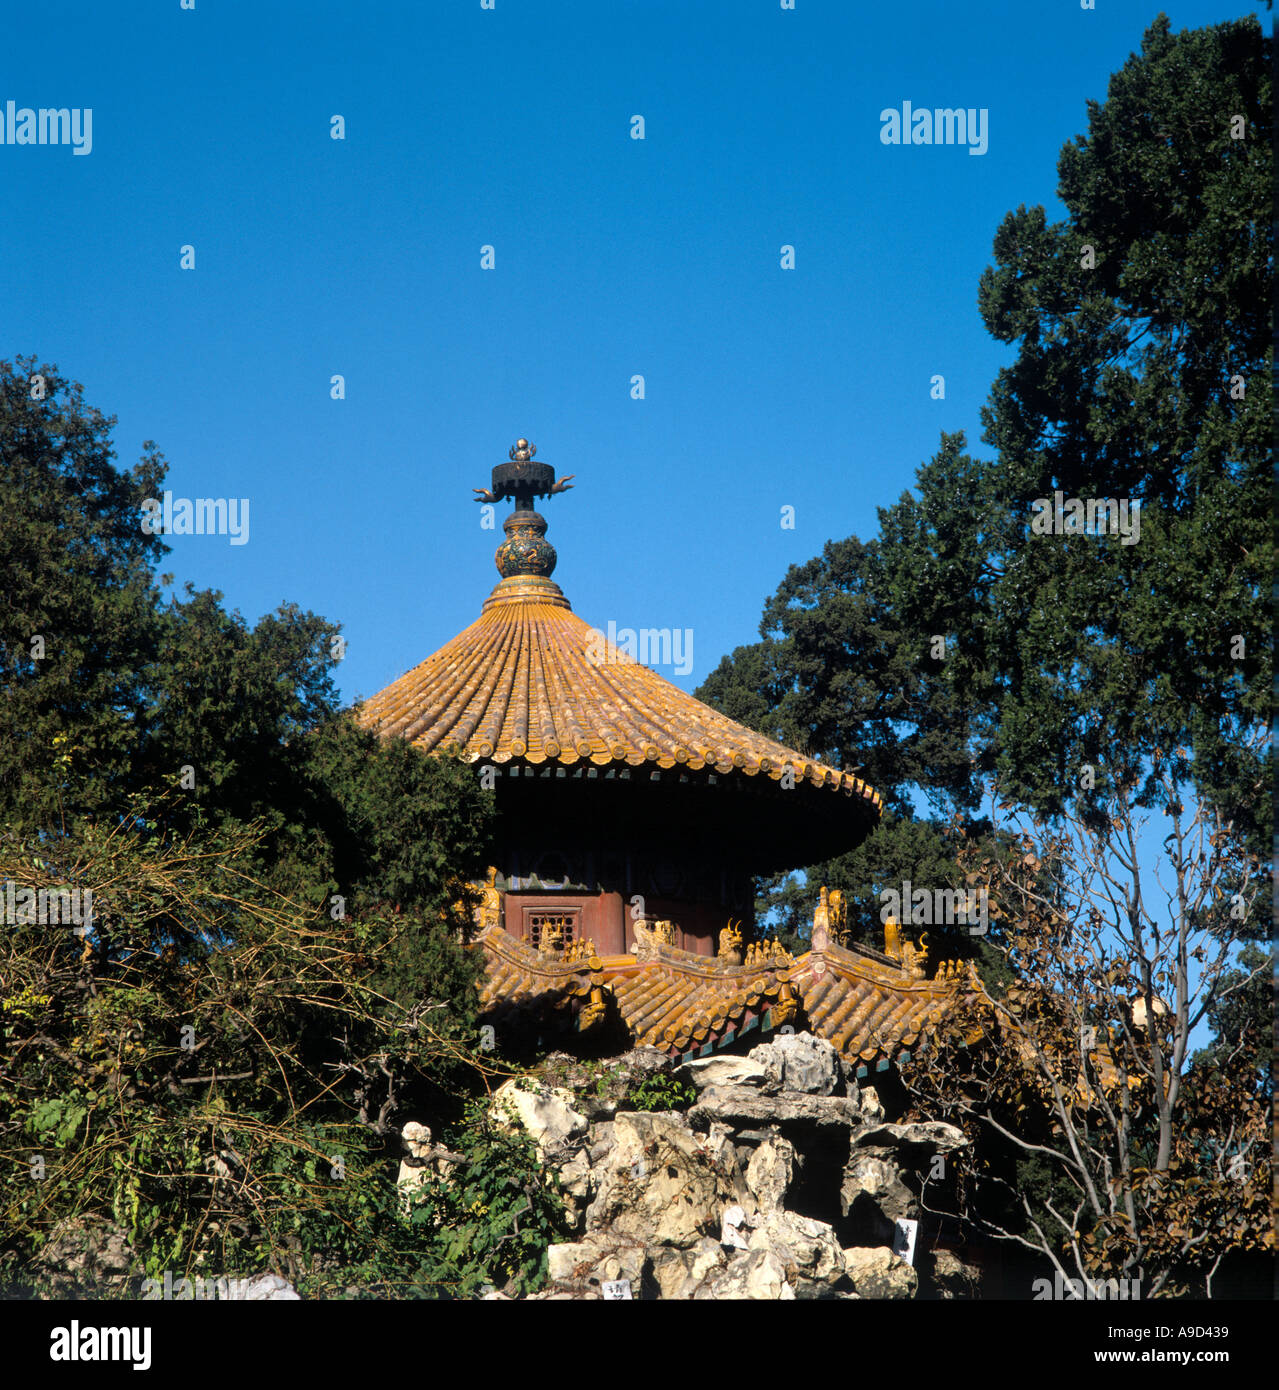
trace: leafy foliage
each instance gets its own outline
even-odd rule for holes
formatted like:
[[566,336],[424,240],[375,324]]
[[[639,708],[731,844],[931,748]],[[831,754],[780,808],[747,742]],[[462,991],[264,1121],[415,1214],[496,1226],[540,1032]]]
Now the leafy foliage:
[[909,815],[908,787],[922,787],[941,805],[974,807],[978,792],[964,742],[965,716],[953,692],[938,684],[929,638],[904,629],[884,600],[882,548],[850,539],[828,542],[821,557],[791,569],[766,607],[760,626],[762,642],[726,658],[699,689],[698,697],[806,754],[848,768],[863,768],[866,779],[884,792],[888,806],[899,815]]
[[[0,633],[0,809],[30,825],[57,825],[65,812],[64,795],[73,785],[75,804],[92,810],[105,806],[133,765],[147,701],[146,672],[154,666],[159,645],[158,590],[152,571],[165,550],[157,537],[144,534],[138,520],[143,499],[157,495],[166,469],[163,458],[149,440],[137,465],[126,473],[116,470],[109,435],[115,421],[85,404],[81,387],[31,358],[0,362],[0,506],[6,524],[0,530]],[[72,762],[53,762],[55,736]]]
[[210,591],[167,599],[154,572],[166,547],[140,527],[142,500],[161,493],[166,464],[151,444],[131,473],[116,471],[106,419],[53,367],[26,358],[0,364],[0,492],[7,523],[0,541],[0,883],[93,893],[93,921],[78,935],[64,922],[20,921],[0,942],[0,1284],[37,1292],[72,1292],[93,1274],[45,1267],[41,1254],[106,1221],[121,1229],[142,1270],[279,1271],[325,1295],[436,1289],[420,1239],[407,1233],[394,1180],[397,1114],[452,1115],[469,1081],[495,1068],[475,1051],[478,959],[463,946],[472,919],[470,889],[488,861],[492,803],[466,771],[360,729],[338,706],[332,678],[337,627],[289,604],[252,627]]
[[[1267,585],[1274,558],[1269,524],[1272,348],[1266,308],[1272,258],[1269,43],[1253,18],[1174,35],[1161,15],[1111,84],[1105,104],[1089,103],[1088,131],[1064,148],[1057,170],[1068,219],[1052,225],[1039,207],[1008,213],[994,240],[995,265],[982,276],[978,302],[990,332],[1019,349],[1014,364],[1000,371],[982,420],[998,461],[963,460],[961,438],[947,439],[916,504],[906,498],[886,520],[885,533],[899,540],[893,594],[930,623],[950,621],[961,635],[949,678],[999,715],[985,728],[979,760],[996,766],[1006,793],[1048,815],[1088,801],[1078,773],[1084,763],[1103,769],[1112,786],[1137,776],[1141,805],[1156,805],[1165,759],[1178,785],[1190,784],[1248,832],[1260,853],[1269,833],[1264,756],[1252,736],[1267,721],[1270,675]],[[1140,501],[1140,540],[1127,546],[1114,536],[1037,536],[1032,531],[1032,501],[1062,495]],[[973,531],[982,536],[952,563],[915,564]]]
[[[1266,307],[1271,276],[1269,41],[1253,18],[1174,35],[1162,16],[1112,83],[1106,103],[1089,103],[1088,131],[1063,149],[1058,172],[1067,219],[1051,225],[1042,207],[1009,212],[994,239],[995,262],[979,285],[979,306],[991,334],[1018,347],[1015,363],[999,372],[982,419],[995,459],[970,457],[962,434],[943,434],[938,452],[919,469],[916,489],[880,512],[879,538],[830,541],[816,559],[791,569],[764,610],[759,644],[734,651],[698,691],[711,704],[794,747],[864,773],[900,821],[910,817],[912,791],[945,816],[974,809],[982,780],[997,776],[1002,793],[1046,816],[1090,812],[1099,791],[1136,781],[1139,806],[1158,806],[1165,773],[1222,809],[1262,857],[1268,850],[1270,816],[1265,741],[1271,671],[1267,582],[1273,566],[1269,470],[1272,352]],[[1064,496],[1140,503],[1140,540],[1126,545],[1117,535],[1036,535],[1032,502]],[[873,865],[851,862],[863,883]],[[790,913],[784,893],[766,902]]]
[[[969,456],[963,434],[945,434],[911,491],[880,513],[877,539],[830,541],[819,558],[792,568],[765,609],[759,644],[735,651],[698,693],[774,738],[866,773],[894,816],[854,855],[763,886],[783,936],[801,939],[819,881],[845,888],[864,937],[883,872],[929,885],[995,883],[1018,900],[981,946],[980,1002],[951,1018],[953,1033],[917,1082],[921,1114],[952,1114],[983,1140],[960,1197],[966,1217],[1085,1275],[1145,1270],[1147,1293],[1207,1290],[1228,1253],[1268,1247],[1263,1167],[1251,1157],[1232,1179],[1221,1155],[1257,1154],[1268,1127],[1273,1003],[1263,952],[1230,952],[1268,932],[1262,910],[1271,832],[1267,743],[1272,657],[1266,587],[1273,569],[1270,465],[1273,351],[1270,337],[1272,44],[1253,17],[1177,34],[1160,15],[1057,164],[1064,220],[1023,205],[1002,220],[977,297],[986,328],[1017,355],[998,375],[981,418],[993,459]],[[1126,503],[1129,534],[1044,534],[1037,514],[1057,496]],[[953,860],[944,822],[971,813],[983,785],[1036,832],[1033,845],[977,819],[966,823]],[[1169,831],[1159,865],[1175,888],[1153,890],[1137,812],[1158,812]],[[1078,1038],[1091,1026],[1107,1039],[1108,1090]],[[1147,1029],[1133,1023],[1136,998],[1149,1010],[1165,998],[1172,1018]],[[1213,1024],[1214,1045],[1190,1060],[1187,1039],[1200,1019]],[[912,794],[926,797],[938,821],[911,821]]]
[[0,1159],[0,1198],[5,1216],[0,1262],[5,1282],[40,1290],[39,1252],[52,1233],[87,1217],[109,1218],[123,1228],[146,1270],[274,1268],[324,1287],[421,1280],[418,1257],[394,1221],[394,1141],[388,1119],[404,1099],[460,1082],[481,1063],[474,1053],[475,965],[449,915],[370,909],[340,918],[290,898],[250,875],[248,832],[212,828],[198,838],[172,839],[156,828],[163,808],[138,803],[130,823],[40,844],[9,835],[0,844],[0,877],[51,885],[71,879],[105,905],[103,925],[82,939],[65,927],[35,922],[6,931],[0,956]]
[[697,1101],[697,1092],[694,1086],[669,1073],[657,1072],[644,1077],[628,1092],[622,1108],[637,1111],[651,1111],[684,1110]]
[[410,1219],[415,1231],[429,1242],[428,1252],[434,1285],[453,1297],[474,1297],[486,1286],[500,1287],[512,1297],[537,1291],[546,1278],[546,1247],[566,1234],[565,1213],[554,1172],[541,1164],[534,1140],[516,1123],[497,1117],[483,1100],[468,1105],[464,1125],[457,1133],[458,1167],[423,1183],[414,1196]]

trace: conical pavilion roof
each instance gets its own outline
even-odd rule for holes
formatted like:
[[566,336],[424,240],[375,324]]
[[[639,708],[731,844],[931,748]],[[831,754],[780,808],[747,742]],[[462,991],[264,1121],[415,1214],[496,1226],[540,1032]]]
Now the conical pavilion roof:
[[790,767],[794,780],[854,796],[879,809],[881,796],[859,777],[831,769],[722,715],[613,645],[574,612],[557,585],[546,579],[518,577],[499,582],[474,623],[362,706],[361,721],[385,735],[403,736],[425,751],[437,751],[471,761],[547,763],[703,768],[780,781]]
[[507,538],[495,556],[502,578],[485,603],[477,620],[432,655],[364,703],[357,712],[360,722],[384,735],[405,737],[422,749],[476,762],[643,767],[703,773],[712,780],[762,779],[789,788],[817,789],[846,801],[865,827],[882,809],[881,795],[855,774],[838,771],[743,726],[691,696],[612,643],[573,612],[568,599],[550,578],[557,556],[545,538],[546,522],[532,507],[532,499],[569,490],[569,479],[554,481],[554,470],[533,460],[537,450],[521,439],[510,452],[510,462],[493,469],[493,490],[475,489],[484,503],[513,497],[517,507],[503,523]]

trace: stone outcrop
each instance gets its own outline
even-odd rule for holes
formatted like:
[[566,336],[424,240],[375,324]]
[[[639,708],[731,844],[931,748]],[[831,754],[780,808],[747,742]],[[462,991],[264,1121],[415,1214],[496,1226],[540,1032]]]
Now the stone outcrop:
[[130,1297],[146,1301],[175,1300],[300,1301],[300,1296],[287,1279],[271,1272],[245,1275],[201,1275],[198,1270],[165,1270],[150,1278],[140,1272],[142,1265],[123,1227],[105,1217],[92,1214],[60,1220],[40,1253],[38,1262],[50,1273],[49,1292],[51,1298],[71,1300]]
[[300,1296],[289,1281],[278,1275],[268,1273],[237,1282],[243,1286],[241,1291],[232,1296],[247,1301],[300,1301]]
[[840,1193],[841,1213],[852,1220],[855,1237],[863,1243],[889,1242],[896,1220],[919,1217],[916,1195],[903,1178],[903,1171],[927,1171],[935,1154],[945,1155],[969,1143],[960,1129],[943,1123],[931,1122],[902,1125],[874,1123],[853,1134]]
[[694,1121],[706,1123],[716,1120],[734,1127],[776,1125],[806,1128],[823,1127],[848,1128],[859,1116],[845,1096],[818,1096],[801,1093],[781,1092],[769,1095],[747,1086],[711,1086],[701,1093],[690,1114]]
[[814,1298],[828,1296],[841,1285],[845,1272],[845,1257],[833,1230],[829,1223],[778,1209],[761,1215],[757,1226],[749,1238],[747,1249],[772,1255],[783,1269],[786,1281],[797,1298]]
[[977,1296],[979,1281],[978,1270],[962,1261],[959,1257],[949,1250],[939,1249],[933,1253],[931,1265],[928,1269],[928,1276],[936,1297],[943,1300],[958,1299],[972,1299]]
[[779,1034],[772,1042],[755,1047],[749,1055],[750,1059],[760,1065],[773,1076],[783,1090],[819,1096],[831,1096],[843,1082],[843,1071],[838,1052],[830,1043],[809,1033]]
[[600,1286],[604,1281],[630,1280],[636,1289],[640,1285],[648,1256],[644,1241],[614,1232],[595,1231],[580,1242],[551,1246],[548,1252],[548,1272],[552,1283],[569,1287],[576,1286],[588,1291],[593,1288],[598,1295]]
[[748,1057],[722,1055],[693,1060],[680,1068],[675,1074],[701,1091],[710,1086],[744,1086],[763,1087],[771,1083],[770,1090],[777,1091],[776,1076],[752,1055]]
[[588,1126],[587,1117],[574,1108],[574,1094],[562,1088],[549,1086],[527,1077],[517,1077],[503,1084],[493,1096],[492,1112],[498,1123],[518,1123],[530,1134],[543,1158],[559,1153],[569,1142],[586,1134]]
[[428,1126],[412,1121],[404,1126],[400,1134],[406,1154],[401,1161],[397,1178],[403,1210],[407,1210],[413,1201],[415,1192],[425,1183],[436,1178],[447,1179],[455,1166],[456,1155],[449,1155],[443,1146],[432,1143],[432,1133]]
[[680,1117],[666,1113],[622,1113],[613,1122],[613,1143],[603,1163],[597,1193],[586,1214],[588,1230],[609,1229],[618,1234],[644,1239],[651,1245],[687,1246],[720,1229],[722,1209],[741,1202],[748,1192],[734,1153],[715,1161]]
[[694,1299],[714,1299],[793,1300],[796,1296],[794,1287],[787,1281],[785,1267],[775,1254],[767,1250],[752,1250],[715,1271],[697,1287],[692,1295]]
[[[744,1056],[718,1056],[687,1062],[676,1073],[698,1091],[689,1112],[633,1112],[541,1082],[507,1083],[497,1094],[534,1137],[547,1164],[557,1171],[574,1239],[549,1248],[549,1284],[536,1298],[549,1300],[616,1297],[620,1289],[642,1299],[754,1299],[915,1298],[921,1275],[890,1248],[896,1219],[918,1215],[918,1184],[937,1154],[949,1154],[967,1142],[960,1130],[940,1123],[889,1124],[875,1090],[856,1087],[831,1045],[805,1033],[776,1036]],[[972,1297],[974,1272],[946,1252],[922,1252],[928,1297]],[[646,1048],[639,1074],[670,1067],[669,1059]],[[603,1088],[597,1078],[590,1087],[597,1100]],[[791,1209],[798,1191],[804,1212]]]
[[771,1136],[755,1149],[746,1166],[746,1184],[760,1212],[769,1212],[781,1209],[794,1175],[795,1165],[795,1150],[791,1142],[779,1136]]
[[841,1213],[853,1220],[857,1238],[889,1240],[896,1220],[917,1216],[915,1195],[905,1183],[897,1167],[879,1154],[854,1149],[845,1168],[840,1195]]
[[890,1249],[883,1247],[856,1247],[845,1250],[845,1269],[859,1298],[894,1299],[913,1298],[918,1288],[918,1275],[914,1269]]
[[886,1124],[861,1132],[857,1137],[858,1148],[886,1147],[912,1153],[914,1157],[930,1157],[936,1153],[949,1153],[966,1145],[968,1141],[961,1130],[954,1126],[939,1122],[927,1122],[902,1125]]

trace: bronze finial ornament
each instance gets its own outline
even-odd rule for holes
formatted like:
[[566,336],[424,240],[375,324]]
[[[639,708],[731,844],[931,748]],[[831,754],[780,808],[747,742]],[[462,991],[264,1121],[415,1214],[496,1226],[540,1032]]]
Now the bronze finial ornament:
[[553,467],[545,463],[534,462],[537,448],[521,437],[508,452],[509,462],[499,465],[492,470],[492,489],[475,488],[476,500],[485,503],[493,503],[509,497],[515,500],[517,511],[531,511],[534,498],[558,494],[571,489],[575,473],[556,481]]
[[520,437],[508,452],[509,461],[492,469],[492,489],[473,489],[479,502],[492,504],[509,497],[515,501],[515,509],[502,524],[507,539],[496,549],[495,560],[502,577],[533,576],[549,578],[555,568],[557,557],[553,546],[545,539],[546,521],[533,507],[533,499],[571,490],[573,474],[557,481],[552,466],[534,461],[538,450],[526,439]]

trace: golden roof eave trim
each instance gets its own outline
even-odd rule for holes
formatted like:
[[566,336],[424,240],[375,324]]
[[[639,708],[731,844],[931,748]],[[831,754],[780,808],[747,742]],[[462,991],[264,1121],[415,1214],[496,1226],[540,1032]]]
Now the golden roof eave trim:
[[847,1061],[869,1065],[887,1057],[891,1062],[915,1047],[961,991],[962,980],[918,980],[899,970],[889,970],[855,950],[840,949],[838,965],[825,957],[825,971],[818,977],[810,969],[818,958],[809,952],[789,964],[776,959],[738,966],[660,944],[650,947],[643,958],[627,955],[594,956],[590,961],[565,961],[539,952],[495,926],[475,941],[488,954],[491,976],[495,967],[505,971],[511,987],[486,990],[485,1009],[494,1009],[503,1001],[559,995],[582,1002],[593,988],[611,996],[636,1044],[655,1046],[680,1055],[724,1045],[744,1029],[765,1028],[772,1009],[802,1007],[814,1032],[832,1043]]

